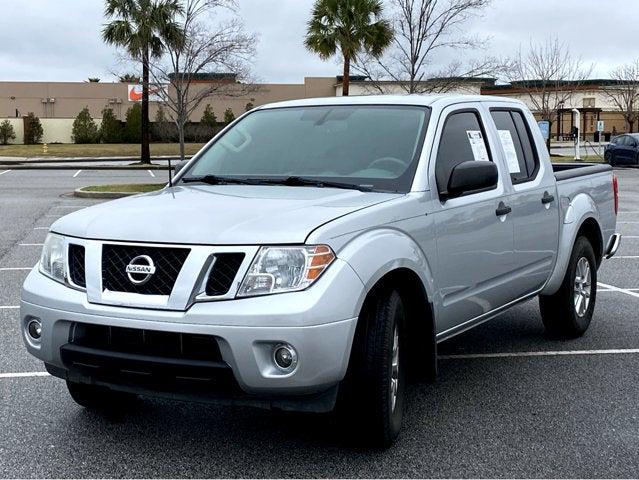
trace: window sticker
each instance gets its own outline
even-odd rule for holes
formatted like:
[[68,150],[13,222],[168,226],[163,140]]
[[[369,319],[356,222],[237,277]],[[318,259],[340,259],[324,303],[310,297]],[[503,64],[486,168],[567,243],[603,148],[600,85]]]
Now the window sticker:
[[509,172],[510,173],[521,173],[520,167],[511,133],[509,130],[498,130],[499,135],[504,152]]
[[488,154],[481,131],[470,130],[466,131],[469,142],[472,150],[473,156],[475,161],[490,161]]

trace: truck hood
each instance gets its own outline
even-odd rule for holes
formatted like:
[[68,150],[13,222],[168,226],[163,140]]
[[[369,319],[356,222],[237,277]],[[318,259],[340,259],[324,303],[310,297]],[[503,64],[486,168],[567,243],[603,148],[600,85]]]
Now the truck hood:
[[90,239],[158,243],[199,244],[210,245],[303,243],[311,232],[318,227],[335,219],[364,208],[402,196],[398,194],[365,192],[328,188],[276,186],[243,186],[239,185],[199,186],[192,185],[169,188],[147,194],[125,198],[82,209],[57,220],[51,227],[51,231],[66,235]]

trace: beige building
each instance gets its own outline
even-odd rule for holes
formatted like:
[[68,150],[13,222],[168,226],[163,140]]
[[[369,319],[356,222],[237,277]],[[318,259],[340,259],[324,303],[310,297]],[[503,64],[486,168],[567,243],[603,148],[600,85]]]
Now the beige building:
[[[129,84],[123,83],[40,82],[0,82],[0,120],[9,118],[16,133],[16,142],[22,142],[23,117],[31,111],[41,119],[44,131],[44,143],[71,143],[71,129],[73,120],[84,107],[88,107],[92,116],[99,121],[102,110],[106,107],[112,108],[117,118],[124,121],[127,110],[135,103],[129,100]],[[597,119],[605,121],[605,132],[626,132],[626,122],[606,92],[614,84],[609,80],[590,80],[577,87],[566,84],[570,91],[552,126],[553,139],[568,139],[574,120],[572,109],[577,108],[581,113],[580,131],[590,140],[594,137]],[[191,116],[191,121],[198,122],[207,104],[211,105],[220,122],[226,109],[231,108],[237,117],[251,105],[258,106],[268,103],[292,99],[340,96],[342,91],[341,77],[306,77],[301,84],[261,84],[252,86],[245,92],[227,95],[216,94],[205,100]],[[433,87],[434,82],[445,86],[443,92],[457,94],[479,94],[502,95],[523,100],[534,112],[534,105],[526,91],[517,82],[507,85],[497,85],[494,79],[487,78],[471,79],[457,78],[453,79],[432,79],[424,82],[424,87]],[[404,86],[397,82],[382,82],[375,85],[364,77],[353,76],[351,80],[350,91],[352,95],[388,94],[405,94]],[[198,79],[196,88],[209,88],[211,83],[224,84],[226,88],[244,88],[235,85],[233,75],[213,75]],[[159,102],[151,102],[150,111],[151,121],[155,116]]]

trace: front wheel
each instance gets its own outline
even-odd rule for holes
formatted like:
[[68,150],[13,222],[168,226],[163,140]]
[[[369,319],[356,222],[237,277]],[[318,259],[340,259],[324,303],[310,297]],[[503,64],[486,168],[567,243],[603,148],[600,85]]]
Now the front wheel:
[[347,414],[342,417],[355,428],[358,439],[369,445],[379,447],[389,447],[397,437],[401,428],[403,415],[405,388],[405,365],[404,338],[405,312],[403,302],[398,292],[392,289],[382,289],[374,294],[372,300],[362,313],[353,349],[349,371],[341,389],[338,410]]
[[610,151],[606,151],[604,154],[604,161],[609,164],[609,165],[614,167],[615,166],[615,162],[613,153]]
[[546,330],[551,334],[567,338],[573,338],[583,335],[591,323],[596,300],[597,268],[594,251],[589,241],[584,237],[580,236],[576,240],[565,276],[561,286],[555,294],[546,296],[540,294],[539,301],[542,319]]

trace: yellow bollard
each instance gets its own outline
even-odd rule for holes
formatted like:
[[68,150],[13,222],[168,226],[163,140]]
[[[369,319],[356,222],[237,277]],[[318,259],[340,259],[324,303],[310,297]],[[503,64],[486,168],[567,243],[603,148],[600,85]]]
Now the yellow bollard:
[[45,142],[42,147],[43,154],[47,154],[48,152],[48,146]]

